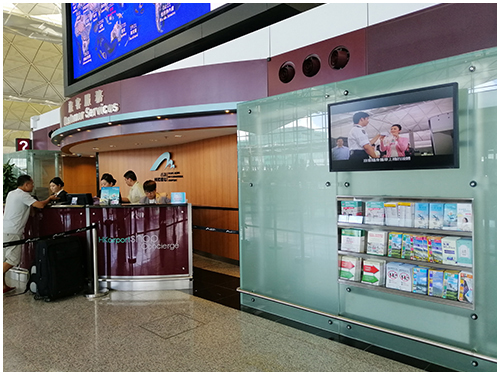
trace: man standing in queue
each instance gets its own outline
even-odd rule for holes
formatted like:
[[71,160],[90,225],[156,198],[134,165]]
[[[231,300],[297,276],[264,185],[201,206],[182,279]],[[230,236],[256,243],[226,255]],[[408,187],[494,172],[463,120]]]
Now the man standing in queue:
[[379,138],[379,135],[370,141],[364,128],[369,124],[369,114],[365,112],[358,112],[353,115],[353,120],[354,126],[350,131],[348,137],[348,143],[350,151],[350,155],[349,160],[362,161],[370,156],[373,158],[379,158],[373,145],[375,141]]
[[[17,241],[22,239],[25,227],[29,217],[31,207],[39,208],[43,208],[51,201],[58,199],[56,195],[52,195],[43,201],[38,201],[28,193],[33,192],[34,184],[32,178],[28,175],[20,175],[17,180],[18,188],[8,193],[4,210],[3,223],[3,238],[4,242],[8,242]],[[5,278],[7,271],[20,263],[21,257],[21,250],[23,245],[16,245],[4,248],[3,267],[3,294],[15,289],[16,288],[7,286]]]

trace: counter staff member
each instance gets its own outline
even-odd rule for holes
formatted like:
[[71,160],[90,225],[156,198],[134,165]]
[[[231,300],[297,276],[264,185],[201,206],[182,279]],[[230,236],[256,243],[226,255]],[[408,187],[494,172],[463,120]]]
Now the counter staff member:
[[[28,175],[20,175],[17,180],[17,189],[8,193],[4,210],[3,225],[4,242],[8,242],[21,240],[23,236],[26,223],[27,223],[31,207],[40,208],[45,207],[48,203],[57,199],[56,195],[52,195],[43,201],[38,201],[28,193],[33,192],[34,184],[32,178]],[[20,263],[22,245],[17,245],[4,248],[3,265],[3,294],[15,289],[14,287],[9,287],[6,283],[5,277],[8,270]]]
[[49,188],[52,192],[57,198],[57,202],[56,200],[55,204],[69,204],[70,202],[70,197],[67,192],[64,189],[63,191],[64,183],[60,177],[55,177],[50,181],[49,186]]
[[140,203],[143,204],[165,204],[169,203],[168,197],[162,196],[156,191],[157,186],[155,181],[152,180],[148,180],[143,183],[143,187],[145,194],[145,196],[141,198]]
[[376,154],[375,149],[372,144],[379,138],[379,135],[370,141],[364,128],[369,124],[369,114],[364,112],[358,112],[354,114],[353,119],[354,127],[350,131],[348,137],[348,143],[350,150],[350,156],[349,160],[353,160],[362,161],[370,156],[376,158],[380,157]]
[[129,194],[127,198],[123,198],[123,202],[132,203],[139,203],[141,199],[145,194],[143,188],[137,180],[136,174],[130,170],[124,174],[125,182],[130,188]]
[[[100,184],[102,189],[102,187],[114,187],[117,181],[116,180],[112,175],[108,173],[104,173],[101,178]],[[122,197],[121,196],[121,191],[119,194],[119,203],[122,203],[123,201]],[[102,190],[99,190],[99,192],[98,197],[101,198],[101,194]]]

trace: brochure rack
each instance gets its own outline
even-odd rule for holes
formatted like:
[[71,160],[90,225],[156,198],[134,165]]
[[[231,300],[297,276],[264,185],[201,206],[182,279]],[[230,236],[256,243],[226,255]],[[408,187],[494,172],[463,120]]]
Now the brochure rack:
[[[470,208],[470,213],[473,214],[473,199],[455,199],[381,196],[337,196],[338,218],[338,235],[339,283],[349,286],[369,289],[442,304],[450,305],[473,310],[475,305],[472,299],[471,303],[465,299],[461,301],[409,291],[398,290],[387,287],[386,280],[380,285],[372,285],[358,281],[348,280],[341,276],[342,260],[344,256],[359,258],[362,265],[366,261],[383,261],[386,265],[391,262],[396,262],[431,269],[442,269],[459,272],[466,272],[473,275],[473,261],[474,251],[472,251],[470,264],[444,264],[435,262],[434,259],[423,260],[408,256],[401,258],[387,252],[383,255],[367,254],[366,234],[370,231],[387,232],[387,238],[391,232],[405,233],[414,236],[434,236],[440,238],[451,236],[471,240],[473,245],[473,230],[463,230],[467,229],[473,229],[473,224],[459,227],[429,228],[414,227],[423,223],[416,223],[414,210],[411,218],[401,219],[398,223],[397,218],[379,217],[375,219],[366,211],[366,207],[375,206],[383,207],[383,203],[392,202],[401,202],[407,205],[411,203],[411,207],[418,203],[440,203],[449,205],[458,204]],[[346,246],[341,244],[343,229],[345,234],[347,229],[360,234],[359,230],[364,230],[362,242],[358,243],[358,239],[353,239],[354,243],[358,248],[352,251],[345,251]],[[460,290],[460,279],[458,287]]]

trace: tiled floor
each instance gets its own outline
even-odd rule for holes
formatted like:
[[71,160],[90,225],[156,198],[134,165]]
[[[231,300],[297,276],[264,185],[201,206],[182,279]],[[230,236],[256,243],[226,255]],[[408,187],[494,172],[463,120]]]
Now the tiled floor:
[[[392,372],[447,371],[425,363],[404,363],[408,358],[395,357],[390,359],[370,346],[361,345],[279,317],[240,307],[238,294],[235,290],[239,285],[239,277],[217,272],[217,263],[195,257],[193,290],[149,292],[112,292],[107,296],[93,300],[80,296],[50,302],[36,301],[30,293],[4,296],[3,310],[3,371],[85,371],[114,372],[119,371],[204,372],[208,371],[241,372],[273,371],[277,372],[334,371]],[[237,275],[237,267],[221,264],[220,271]]]

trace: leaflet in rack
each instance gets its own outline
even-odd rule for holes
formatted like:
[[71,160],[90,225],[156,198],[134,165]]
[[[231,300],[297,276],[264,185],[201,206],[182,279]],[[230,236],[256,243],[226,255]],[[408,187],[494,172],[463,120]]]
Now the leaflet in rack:
[[369,201],[341,200],[338,222],[375,225],[396,226],[426,229],[432,229],[456,231],[472,231],[473,225],[473,211],[471,203],[458,203],[391,201]]
[[[378,287],[391,289],[443,299],[472,304],[474,286],[472,269],[473,259],[473,240],[470,233],[473,229],[473,210],[472,203],[465,202],[416,202],[411,199],[384,201],[369,198],[365,200],[341,200],[339,207],[339,223],[351,223],[353,227],[344,225],[339,230],[340,249],[343,253],[339,257],[339,278],[352,282]],[[364,230],[354,224],[365,224]],[[415,228],[419,230],[408,230],[404,228]],[[440,230],[439,234],[432,230]],[[443,235],[439,235],[444,231],[448,231]],[[388,261],[391,257],[395,261]],[[383,230],[384,225],[388,230]]]

